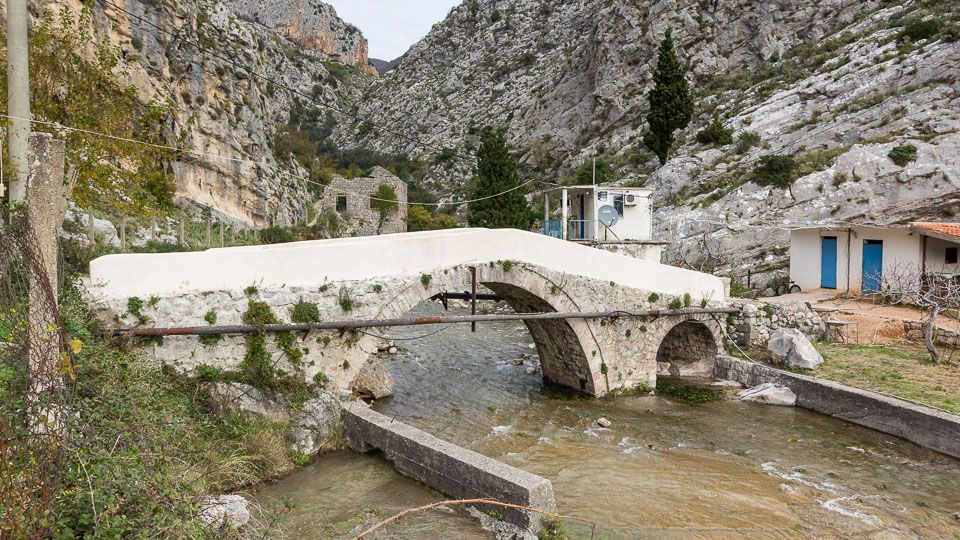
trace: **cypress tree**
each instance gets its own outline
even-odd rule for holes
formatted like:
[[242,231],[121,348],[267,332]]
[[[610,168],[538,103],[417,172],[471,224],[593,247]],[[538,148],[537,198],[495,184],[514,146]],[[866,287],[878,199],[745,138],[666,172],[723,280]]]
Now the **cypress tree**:
[[519,189],[503,193],[521,185],[517,170],[517,162],[515,156],[508,150],[504,131],[487,127],[481,132],[481,144],[477,154],[478,166],[475,186],[469,199],[485,199],[470,203],[468,221],[471,227],[531,229],[533,216],[523,192]]
[[654,74],[655,87],[648,92],[649,110],[647,117],[650,128],[643,139],[645,145],[657,155],[662,166],[666,163],[670,149],[674,141],[673,132],[678,129],[684,129],[692,119],[693,111],[693,102],[683,67],[674,50],[672,30],[668,30],[659,48],[657,67]]

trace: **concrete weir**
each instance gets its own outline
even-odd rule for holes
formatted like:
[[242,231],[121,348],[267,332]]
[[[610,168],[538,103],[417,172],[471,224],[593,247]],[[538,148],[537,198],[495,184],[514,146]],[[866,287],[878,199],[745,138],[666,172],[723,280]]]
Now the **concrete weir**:
[[[556,506],[552,484],[546,479],[437,438],[427,433],[374,411],[361,402],[352,402],[344,406],[344,429],[348,444],[357,451],[366,452],[375,449],[381,450],[400,472],[455,498],[462,499],[483,498],[555,512]],[[494,512],[503,520],[528,531],[540,529],[541,514],[500,507],[478,505],[478,510]]]

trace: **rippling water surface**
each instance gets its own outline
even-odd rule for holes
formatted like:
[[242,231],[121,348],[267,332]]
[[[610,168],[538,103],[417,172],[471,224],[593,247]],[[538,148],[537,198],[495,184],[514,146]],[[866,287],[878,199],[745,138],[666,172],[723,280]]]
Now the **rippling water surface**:
[[[429,327],[395,329],[390,332],[404,350],[386,363],[397,379],[396,396],[375,405],[379,411],[456,443],[552,480],[560,512],[595,520],[606,538],[960,538],[960,522],[952,515],[960,511],[960,462],[906,442],[804,410],[725,401],[695,406],[654,396],[593,400],[580,399],[542,386],[539,373],[526,374],[527,367],[537,367],[526,329],[515,323],[482,324],[475,335],[462,325],[423,338],[437,329]],[[287,538],[349,538],[371,523],[404,509],[443,499],[442,495],[394,472],[388,463],[377,457],[340,453],[327,456],[262,491],[260,502],[287,496],[298,505],[283,523]],[[435,511],[408,518],[386,529],[378,538],[490,538],[470,517],[447,511]],[[597,428],[594,421],[602,415],[612,422],[610,429]],[[415,309],[420,316],[443,308],[426,304]],[[589,531],[570,522],[568,529],[585,534]]]

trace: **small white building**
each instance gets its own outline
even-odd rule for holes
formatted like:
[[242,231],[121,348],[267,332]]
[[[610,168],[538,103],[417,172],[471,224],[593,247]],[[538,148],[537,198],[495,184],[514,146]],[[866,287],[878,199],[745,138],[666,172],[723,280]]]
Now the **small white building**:
[[960,224],[944,223],[914,223],[902,226],[853,226],[837,225],[794,229],[791,233],[790,256],[790,278],[804,291],[821,288],[854,293],[878,293],[885,274],[904,267],[913,268],[924,274],[931,272],[955,274],[960,270],[957,259],[960,246]]
[[[611,187],[587,185],[558,187],[544,192],[544,217],[543,234],[632,256],[638,258],[660,262],[665,243],[652,239],[652,209],[651,198],[654,190],[644,188],[622,187]],[[560,219],[551,219],[550,196],[560,196]]]

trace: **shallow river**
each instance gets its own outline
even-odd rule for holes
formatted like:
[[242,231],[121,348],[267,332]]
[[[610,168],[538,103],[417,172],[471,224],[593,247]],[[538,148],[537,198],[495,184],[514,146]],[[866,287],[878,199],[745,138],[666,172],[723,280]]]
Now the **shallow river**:
[[[437,436],[552,480],[560,513],[594,520],[603,538],[960,538],[960,462],[898,439],[803,410],[726,401],[696,406],[655,396],[584,400],[542,386],[539,373],[528,375],[525,368],[537,366],[532,357],[519,367],[511,361],[531,352],[529,334],[516,323],[482,324],[474,335],[465,324],[428,336],[436,327],[394,329],[390,334],[404,350],[386,363],[398,380],[394,398],[377,403],[376,409]],[[393,471],[390,464],[377,457],[340,453],[324,457],[260,492],[260,503],[287,496],[297,507],[282,522],[287,538],[349,538],[370,524],[406,508],[441,500],[443,496]],[[435,511],[406,518],[375,538],[490,538],[473,519],[459,513]],[[414,312],[423,315],[443,308],[423,304]],[[613,423],[608,430],[594,426],[601,415]],[[590,533],[573,522],[563,524],[572,532]]]

